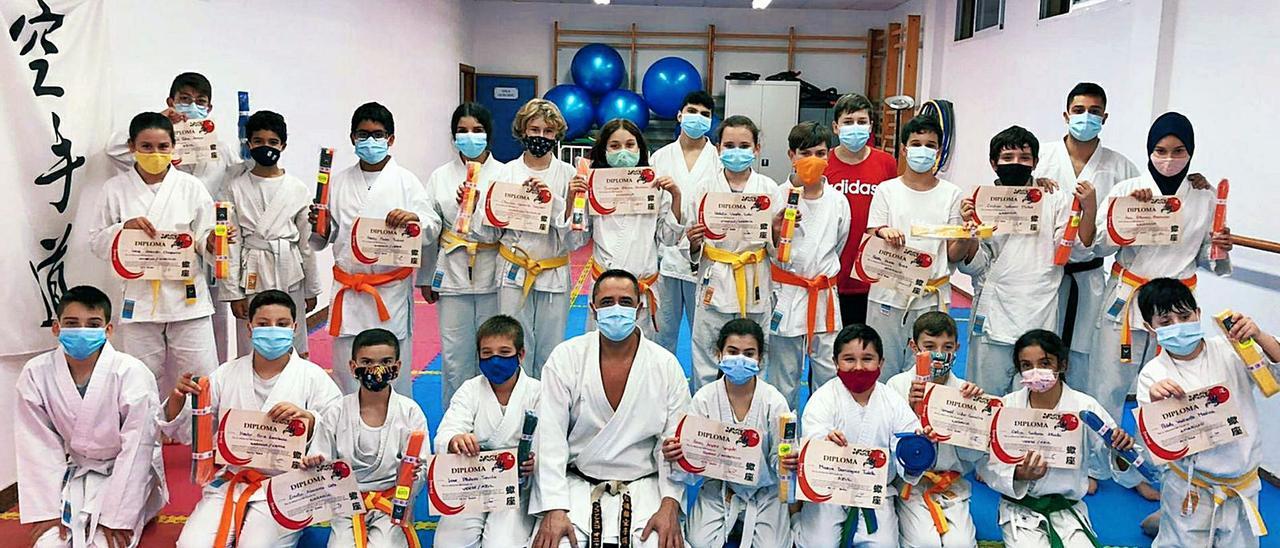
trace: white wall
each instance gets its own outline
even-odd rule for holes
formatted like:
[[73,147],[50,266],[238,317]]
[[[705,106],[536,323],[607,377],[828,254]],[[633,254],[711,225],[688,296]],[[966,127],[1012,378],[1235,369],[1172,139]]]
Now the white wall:
[[[956,145],[946,177],[963,185],[992,180],[986,145],[993,134],[1014,123],[1029,128],[1044,142],[1060,138],[1066,131],[1061,117],[1067,91],[1078,81],[1095,81],[1107,89],[1109,119],[1101,135],[1104,143],[1145,166],[1145,137],[1152,119],[1170,109],[1190,117],[1197,133],[1197,153],[1191,167],[1214,181],[1225,176],[1233,181],[1229,221],[1235,233],[1273,240],[1280,240],[1280,226],[1271,208],[1280,197],[1269,152],[1280,145],[1280,138],[1259,125],[1280,117],[1280,106],[1263,99],[1280,85],[1280,62],[1272,55],[1275,42],[1272,22],[1280,19],[1280,5],[1239,0],[1112,0],[1063,16],[1038,21],[1038,2],[1007,0],[1004,28],[983,30],[969,40],[954,41],[956,3],[948,0],[912,0],[892,12],[924,13],[926,33],[922,80],[925,98],[946,98],[956,103]],[[1241,248],[1232,254],[1237,276],[1224,279],[1202,274],[1197,295],[1206,314],[1229,307],[1250,313],[1272,334],[1280,330],[1280,276],[1280,256]],[[1264,436],[1264,467],[1280,473],[1280,439]],[[1280,413],[1280,397],[1262,403],[1264,412]]]
[[[478,0],[468,4],[467,17],[472,22],[473,58],[478,72],[539,76],[539,95],[551,88],[553,23],[558,20],[562,29],[629,30],[632,22],[638,23],[640,31],[687,31],[706,32],[708,24],[715,24],[718,33],[760,33],[785,34],[792,25],[798,34],[852,36],[865,37],[869,28],[885,28],[886,12],[845,10],[767,10],[652,7],[644,6],[603,6]],[[865,57],[848,54],[823,54],[805,53],[796,55],[796,69],[803,73],[801,77],[821,88],[835,87],[841,92],[865,90]],[[724,94],[723,78],[728,72],[749,71],[766,76],[787,69],[785,53],[720,52],[715,59],[715,94]],[[683,50],[640,50],[637,55],[636,89],[648,66],[661,57],[679,56],[691,61],[706,82],[706,52]],[[559,83],[572,83],[569,68],[575,48],[564,48],[559,55]],[[596,37],[568,36],[563,40],[589,42],[601,40]],[[625,63],[630,63],[629,50],[619,48]],[[849,43],[830,42],[825,47],[845,47]],[[785,45],[786,41],[772,41],[771,45]],[[825,45],[810,42],[805,45]]]
[[[461,0],[390,0],[375,2],[349,2],[338,0],[214,0],[175,2],[113,0],[107,9],[112,87],[101,91],[110,96],[115,127],[123,130],[136,112],[162,110],[172,77],[183,71],[199,71],[211,79],[214,89],[214,119],[228,142],[236,139],[237,90],[249,90],[253,109],[272,109],[284,115],[290,130],[289,147],[281,161],[285,169],[309,183],[314,180],[320,146],[336,147],[335,167],[345,167],[355,161],[348,139],[350,116],[358,105],[374,99],[394,112],[398,128],[392,156],[423,179],[450,156],[449,115],[458,101],[458,63],[466,61],[471,46]],[[0,410],[11,410],[15,378],[27,356],[7,356],[0,360]],[[92,264],[68,269],[68,284],[98,281],[105,270]],[[16,480],[12,451],[0,451],[0,488]],[[0,421],[0,447],[14,447],[12,421]],[[84,188],[80,203],[86,208],[96,207],[95,188]],[[327,278],[332,258],[325,252],[321,271]],[[73,236],[73,248],[83,244],[84,234]]]

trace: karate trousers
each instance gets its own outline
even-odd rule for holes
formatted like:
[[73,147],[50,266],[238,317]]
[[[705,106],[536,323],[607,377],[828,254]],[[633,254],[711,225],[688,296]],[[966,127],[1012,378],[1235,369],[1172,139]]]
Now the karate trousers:
[[808,384],[810,393],[836,376],[836,370],[833,358],[833,346],[838,333],[838,332],[814,333],[814,344],[810,347],[805,336],[786,337],[770,332],[766,335],[768,339],[764,369],[766,381],[778,389],[786,399],[791,409],[798,409],[798,396],[803,374],[803,368],[807,356],[809,367]]
[[479,374],[476,333],[481,323],[499,313],[499,299],[497,292],[485,294],[441,294],[435,304],[438,313],[441,360],[442,407],[446,412],[454,393],[463,383]]
[[517,287],[501,287],[499,291],[499,308],[502,314],[508,315],[519,321],[524,331],[525,358],[522,364],[524,372],[535,379],[539,379],[542,368],[553,349],[565,339],[565,332],[570,305],[567,293],[531,290],[525,298],[522,294],[522,289]]
[[119,324],[119,338],[124,352],[141,360],[156,377],[159,394],[167,396],[173,389],[181,377],[188,372],[203,376],[212,372],[218,365],[214,349],[214,335],[210,315],[187,320],[168,322],[123,322]]
[[[683,317],[692,328],[695,318],[695,311],[698,305],[696,300],[698,283],[664,275],[660,275],[654,287],[660,304],[657,314],[657,327],[656,342],[673,354],[676,354]],[[698,340],[696,336],[692,338],[696,345]]]

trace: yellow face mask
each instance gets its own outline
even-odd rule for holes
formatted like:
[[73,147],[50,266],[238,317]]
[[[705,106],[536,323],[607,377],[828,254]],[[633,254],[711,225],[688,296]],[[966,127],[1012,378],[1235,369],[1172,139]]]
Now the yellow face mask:
[[826,159],[815,156],[798,157],[794,162],[797,178],[802,184],[807,185],[814,184],[820,181],[826,168],[828,163]]
[[171,165],[172,159],[171,153],[147,153],[137,152],[135,155],[135,160],[142,170],[149,174],[156,175],[162,174]]

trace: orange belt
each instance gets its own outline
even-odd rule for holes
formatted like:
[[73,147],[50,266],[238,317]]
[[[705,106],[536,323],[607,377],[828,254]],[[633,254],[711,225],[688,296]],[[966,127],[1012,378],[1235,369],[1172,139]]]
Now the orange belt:
[[[951,485],[962,477],[959,471],[952,471],[938,472],[926,471],[923,476],[931,482],[931,486],[924,491],[922,497],[933,521],[936,530],[941,536],[949,531],[949,526],[942,508],[937,499],[938,496],[948,491]],[[902,501],[909,500],[912,488],[912,484],[906,484],[901,494]]]
[[[1150,281],[1133,273],[1116,262],[1112,265],[1111,273],[1113,277],[1118,277],[1120,282],[1132,288],[1128,296],[1125,300],[1122,312],[1121,339],[1121,346],[1120,359],[1121,363],[1132,363],[1132,336],[1130,324],[1130,317],[1132,304],[1141,287]],[[1188,278],[1180,280],[1186,286],[1194,291],[1197,284],[1197,276],[1194,274]]]
[[826,320],[826,332],[835,331],[835,292],[831,289],[837,285],[837,278],[821,275],[811,279],[803,277],[780,268],[775,264],[771,264],[771,273],[773,282],[804,288],[807,293],[807,312],[806,323],[809,348],[812,349],[816,324],[816,314],[820,292],[826,291],[827,295]]
[[[258,471],[251,469],[244,469],[237,473],[226,472],[219,478],[227,483],[227,491],[224,501],[222,514],[213,545],[220,547],[226,546],[232,524],[234,524],[235,536],[235,543],[238,545],[247,507],[251,497],[262,485],[267,478]],[[246,487],[239,497],[234,497],[236,486],[243,483]]]
[[384,322],[390,320],[390,314],[380,294],[376,288],[385,284],[405,279],[414,273],[414,269],[409,267],[400,267],[387,272],[376,274],[351,274],[342,270],[338,265],[333,266],[334,280],[343,286],[333,298],[331,323],[329,331],[330,335],[336,337],[340,335],[343,316],[343,307],[344,295],[349,289],[368,294],[372,296],[376,305],[380,320]]
[[[392,510],[392,500],[396,486],[382,491],[372,491],[361,493],[365,505],[370,511],[377,510],[390,517]],[[367,525],[365,521],[365,513],[359,513],[352,517],[353,534],[356,548],[367,548],[368,536]],[[410,520],[407,520],[399,526],[404,534],[410,548],[420,548],[420,542]]]
[[[659,273],[654,273],[644,277],[638,277],[638,283],[641,294],[645,297],[649,311],[650,318],[655,331],[658,331],[656,320],[656,311],[658,304],[658,298],[651,287],[658,281]],[[597,278],[604,272],[596,262],[590,262],[592,277]]]

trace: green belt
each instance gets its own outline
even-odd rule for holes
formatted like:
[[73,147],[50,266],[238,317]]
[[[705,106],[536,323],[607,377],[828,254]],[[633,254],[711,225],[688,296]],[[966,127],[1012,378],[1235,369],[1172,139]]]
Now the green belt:
[[857,507],[849,507],[846,512],[846,518],[843,523],[841,529],[841,538],[839,546],[843,548],[850,546],[857,527],[858,516],[860,511],[866,526],[866,532],[873,535],[878,529],[878,524],[874,509],[864,509]]
[[1027,495],[1020,499],[1014,499],[1007,496],[1001,497],[1005,500],[1028,509],[1039,514],[1044,517],[1051,548],[1064,548],[1064,543],[1052,524],[1051,515],[1061,511],[1069,511],[1082,528],[1095,548],[1102,548],[1096,536],[1073,507],[1080,501],[1068,499],[1059,493],[1039,497]]

